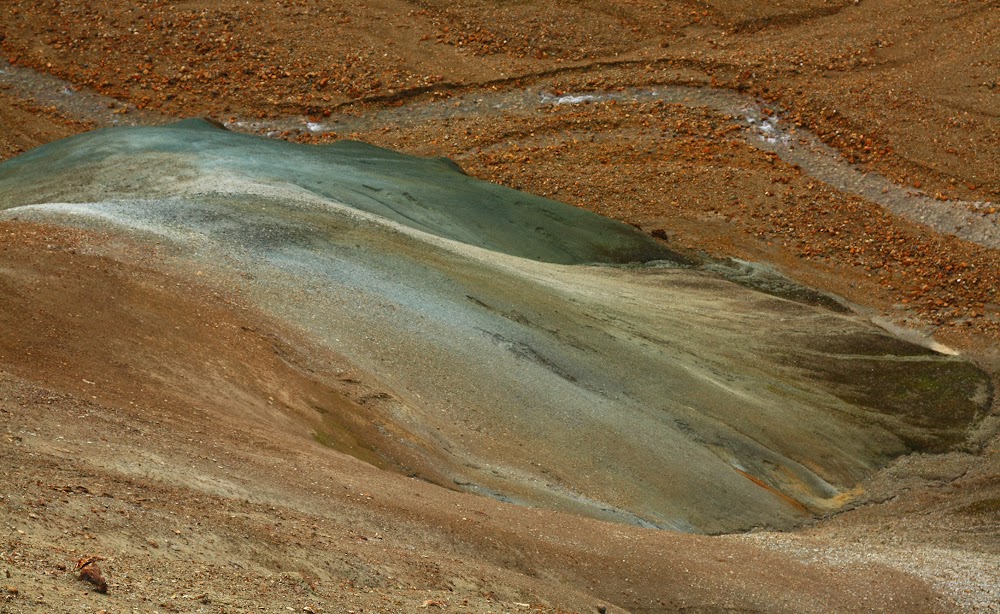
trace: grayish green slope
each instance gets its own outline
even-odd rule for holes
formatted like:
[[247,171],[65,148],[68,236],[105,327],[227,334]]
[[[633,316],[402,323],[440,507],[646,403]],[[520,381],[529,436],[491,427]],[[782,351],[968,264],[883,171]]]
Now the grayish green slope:
[[[367,443],[405,461],[401,470],[445,476],[456,486],[511,500],[666,528],[715,532],[766,524],[784,526],[844,503],[875,468],[909,449],[943,450],[959,441],[990,400],[989,380],[973,365],[891,337],[854,316],[757,292],[707,271],[677,265],[678,259],[629,227],[550,201],[472,180],[445,162],[420,160],[351,142],[320,149],[232,134],[196,121],[165,127],[101,131],[52,144],[0,165],[0,206],[8,215],[111,228],[178,245],[180,261],[242,285],[262,308],[351,359],[358,369],[378,381],[393,399],[386,409],[372,410],[371,420],[386,425],[384,439]],[[592,266],[635,259],[661,262],[633,267]]]
[[468,177],[447,159],[420,159],[358,142],[346,141],[307,149],[299,145],[229,132],[201,120],[189,120],[168,126],[102,130],[42,146],[0,166],[0,181],[17,178],[22,191],[16,196],[19,204],[50,201],[81,202],[102,196],[108,179],[117,179],[115,197],[143,198],[169,193],[170,185],[201,174],[222,173],[232,179],[245,177],[261,184],[293,185],[315,194],[432,234],[497,251],[548,262],[566,263],[643,261],[677,256],[627,225],[553,201]]

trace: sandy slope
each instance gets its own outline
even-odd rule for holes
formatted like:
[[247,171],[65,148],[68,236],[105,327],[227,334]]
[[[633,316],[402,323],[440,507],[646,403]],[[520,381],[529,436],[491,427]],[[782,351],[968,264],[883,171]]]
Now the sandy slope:
[[[927,585],[878,565],[845,570],[801,563],[736,542],[643,529],[499,503],[380,470],[322,446],[313,439],[315,403],[365,404],[368,395],[344,362],[324,351],[301,353],[301,338],[194,275],[170,276],[131,264],[141,252],[151,267],[166,261],[153,251],[95,235],[19,222],[4,223],[3,281],[20,290],[2,293],[6,331],[0,351],[6,366],[2,381],[3,461],[7,478],[3,494],[5,585],[14,588],[0,606],[10,612],[151,609],[182,611],[313,610],[411,611],[423,605],[482,611],[556,610],[589,611],[608,602],[639,612],[685,607],[705,611],[738,608],[799,611],[890,610],[898,603],[913,611],[947,607]],[[90,593],[71,574],[74,558],[99,554],[110,585],[108,596]]]

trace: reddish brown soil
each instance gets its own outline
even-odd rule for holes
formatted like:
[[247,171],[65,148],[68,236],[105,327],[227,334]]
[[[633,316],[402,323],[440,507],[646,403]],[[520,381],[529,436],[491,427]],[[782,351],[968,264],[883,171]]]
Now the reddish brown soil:
[[975,199],[1000,195],[998,72],[1000,14],[991,0],[853,2],[813,0],[751,5],[720,0],[663,3],[650,1],[572,3],[557,6],[538,0],[520,3],[378,0],[361,5],[310,0],[250,4],[236,0],[131,3],[10,1],[4,6],[0,29],[3,53],[13,61],[51,72],[139,106],[161,108],[173,114],[262,115],[321,114],[340,104],[398,97],[544,73],[601,86],[676,81],[711,82],[754,92],[776,101],[835,145],[905,182],[917,181],[934,191]]
[[67,118],[57,112],[14,97],[0,90],[0,127],[0,159],[7,159],[42,144],[78,133],[87,129],[87,123]]

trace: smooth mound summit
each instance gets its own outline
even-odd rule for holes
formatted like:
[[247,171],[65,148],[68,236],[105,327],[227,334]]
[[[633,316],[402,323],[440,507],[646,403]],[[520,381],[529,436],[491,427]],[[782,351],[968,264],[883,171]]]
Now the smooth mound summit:
[[[177,270],[205,272],[217,284],[236,289],[275,320],[303,331],[314,344],[347,358],[358,378],[379,391],[370,403],[334,410],[316,401],[325,428],[309,433],[324,443],[388,468],[501,499],[656,527],[705,532],[737,530],[759,525],[788,526],[814,513],[835,509],[857,494],[864,479],[895,456],[914,450],[940,451],[960,442],[991,401],[988,378],[970,362],[899,340],[853,315],[761,292],[692,265],[634,229],[567,205],[468,178],[447,160],[421,160],[352,141],[310,147],[231,133],[197,120],[168,126],[97,131],[38,148],[0,166],[0,208],[4,215],[106,230],[169,248]],[[278,399],[295,382],[272,382]]]
[[626,225],[574,207],[465,176],[451,160],[416,158],[359,142],[343,141],[320,147],[309,147],[230,132],[203,120],[187,120],[169,126],[97,131],[40,147],[4,164],[0,178],[18,180],[20,204],[50,202],[53,198],[71,203],[106,197],[143,199],[173,195],[200,188],[206,193],[240,192],[252,183],[256,190],[281,187],[291,198],[305,194],[331,200],[430,234],[499,252],[547,262],[573,264],[593,262],[618,263],[676,257],[668,250]]

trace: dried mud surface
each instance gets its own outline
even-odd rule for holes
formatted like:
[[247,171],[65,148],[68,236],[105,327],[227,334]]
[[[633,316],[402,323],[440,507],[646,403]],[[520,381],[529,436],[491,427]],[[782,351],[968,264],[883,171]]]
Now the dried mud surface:
[[[551,197],[640,226],[669,246],[770,263],[797,281],[843,296],[883,325],[931,335],[998,373],[998,251],[890,212],[875,199],[823,181],[752,139],[742,118],[703,105],[624,100],[553,104],[560,96],[668,86],[719,88],[744,94],[791,129],[813,134],[861,171],[994,222],[1000,191],[999,9],[990,0],[942,2],[653,2],[523,3],[378,0],[362,4],[311,2],[11,2],[0,8],[0,157],[94,127],[208,115],[238,129],[309,143],[352,137],[414,154],[451,156],[471,175]],[[477,611],[889,611],[990,611],[1000,600],[1000,460],[995,413],[969,432],[967,442],[948,454],[904,456],[870,481],[853,509],[795,532],[709,538],[685,536],[510,506],[378,470],[315,441],[309,420],[316,402],[361,407],[379,393],[353,378],[346,363],[274,324],[242,297],[191,272],[169,275],[141,263],[162,256],[110,237],[14,221],[0,225],[0,437],[0,521],[0,611],[412,611],[423,608]],[[530,90],[549,97],[486,112],[448,114],[485,96]],[[110,589],[102,596],[74,577],[78,558],[97,555]],[[348,438],[334,443],[364,458],[364,448]],[[294,396],[275,396],[276,382],[293,382]]]

